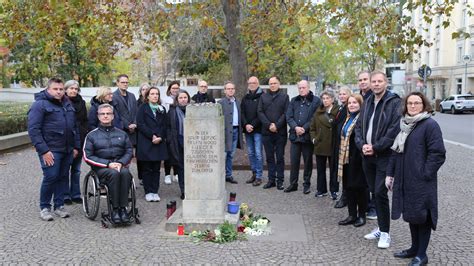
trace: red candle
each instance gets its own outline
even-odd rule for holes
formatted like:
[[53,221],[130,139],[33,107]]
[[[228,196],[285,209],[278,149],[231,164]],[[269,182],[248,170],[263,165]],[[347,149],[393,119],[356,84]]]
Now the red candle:
[[167,204],[167,210],[166,217],[168,220],[173,213],[173,211],[172,204],[170,203]]
[[183,224],[179,224],[178,227],[177,234],[180,235],[184,235],[184,226]]
[[229,201],[230,202],[232,202],[236,200],[236,192],[230,192]]

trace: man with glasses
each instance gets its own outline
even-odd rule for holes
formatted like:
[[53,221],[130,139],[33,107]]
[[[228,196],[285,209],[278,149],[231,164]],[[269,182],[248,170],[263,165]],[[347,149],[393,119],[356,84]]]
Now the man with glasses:
[[214,103],[216,102],[214,98],[209,94],[208,93],[208,85],[206,81],[202,80],[201,79],[198,83],[198,92],[190,99],[196,103],[205,103],[207,102]]
[[128,195],[132,178],[128,166],[132,158],[133,150],[127,134],[123,131],[113,126],[112,122],[114,118],[114,108],[109,104],[103,104],[98,107],[97,115],[100,122],[99,127],[90,132],[86,137],[84,145],[84,159],[97,174],[101,182],[107,184],[111,199],[113,209],[111,215],[112,222],[117,224],[130,222],[130,217],[126,210],[128,203]]
[[129,79],[127,75],[122,74],[117,77],[116,83],[118,88],[113,95],[113,100],[116,104],[117,111],[123,124],[123,129],[125,129],[129,136],[132,145],[136,145],[136,126],[137,103],[136,98],[134,94],[127,91],[128,89]]
[[378,248],[389,248],[391,240],[389,232],[390,228],[390,214],[388,192],[385,182],[387,166],[391,153],[391,147],[396,137],[400,130],[399,122],[401,117],[400,106],[401,101],[399,97],[387,90],[388,81],[385,73],[378,71],[373,71],[370,76],[370,81],[372,93],[367,99],[361,109],[360,114],[355,127],[355,143],[363,155],[362,165],[370,191],[373,191],[375,196],[375,204],[379,227],[363,237],[367,239],[379,239],[378,244]]
[[70,101],[65,95],[64,85],[62,80],[58,78],[53,78],[48,81],[47,88],[40,92],[35,94],[35,101],[28,112],[28,133],[37,152],[43,173],[43,177],[40,190],[40,218],[45,221],[51,221],[54,219],[51,212],[51,200],[54,195],[54,214],[62,218],[66,218],[70,216],[69,212],[64,208],[64,194],[68,189],[68,172],[73,160],[78,154],[80,147],[79,131],[75,120],[75,111]]

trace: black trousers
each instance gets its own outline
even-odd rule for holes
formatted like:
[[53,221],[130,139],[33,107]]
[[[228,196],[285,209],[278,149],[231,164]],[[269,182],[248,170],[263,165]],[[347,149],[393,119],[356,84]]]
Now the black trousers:
[[268,176],[269,182],[276,182],[280,184],[284,183],[284,165],[285,167],[284,159],[284,155],[287,139],[286,135],[273,134],[271,135],[263,135],[262,140],[265,151],[268,170]]
[[290,186],[298,186],[298,179],[300,167],[300,163],[301,155],[303,156],[304,169],[303,176],[304,180],[303,185],[305,188],[309,188],[311,184],[310,179],[311,179],[313,164],[313,152],[314,146],[310,143],[294,142],[296,143],[291,143],[290,152],[291,167],[290,174]]
[[410,252],[416,252],[416,256],[417,256],[423,259],[426,255],[427,257],[426,252],[429,242],[431,234],[431,220],[427,218],[427,222],[423,224],[409,224],[412,242],[412,245],[410,249],[409,248]]
[[152,193],[158,193],[159,188],[160,172],[161,161],[141,161],[141,170],[140,168],[142,179],[143,177],[143,184],[145,192],[145,194]]
[[[326,193],[328,192],[327,187],[326,172],[327,166],[328,161],[330,166],[331,164],[331,158],[330,156],[326,156],[316,155],[317,180],[317,191],[319,192]],[[337,180],[337,175],[330,170],[330,177],[329,188],[331,192],[338,192],[339,190],[339,184]]]
[[376,157],[371,156],[363,158],[363,167],[366,177],[368,186],[370,191],[374,191],[376,212],[377,212],[377,219],[380,231],[388,233],[390,229],[390,209],[389,204],[388,191],[385,185],[386,171],[387,165],[389,160],[389,156],[380,156]]
[[165,175],[170,175],[171,173],[171,167],[173,166],[173,173],[174,175],[178,174],[178,170],[177,166],[175,166],[171,165],[169,161],[170,160],[166,160],[164,161]]
[[363,187],[359,188],[356,188],[346,187],[345,192],[347,200],[349,216],[356,217],[365,218],[366,216],[367,202],[367,188]]
[[114,169],[106,168],[102,168],[94,169],[96,172],[101,182],[107,185],[113,208],[126,207],[128,206],[128,196],[132,177],[130,173],[128,168],[122,167],[120,172]]

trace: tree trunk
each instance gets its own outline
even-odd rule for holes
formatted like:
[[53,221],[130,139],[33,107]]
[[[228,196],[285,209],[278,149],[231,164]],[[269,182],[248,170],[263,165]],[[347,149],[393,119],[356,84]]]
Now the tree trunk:
[[221,0],[225,17],[225,28],[227,37],[229,41],[229,47],[230,63],[232,70],[232,80],[236,86],[236,98],[241,99],[245,95],[247,88],[247,63],[246,57],[241,40],[240,25],[240,5],[238,0]]

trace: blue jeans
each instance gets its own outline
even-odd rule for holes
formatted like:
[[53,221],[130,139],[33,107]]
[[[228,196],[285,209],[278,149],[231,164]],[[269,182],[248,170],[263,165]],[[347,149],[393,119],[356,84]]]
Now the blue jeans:
[[40,189],[40,209],[51,208],[51,200],[54,194],[54,207],[56,208],[60,207],[64,205],[64,194],[67,190],[68,184],[68,177],[69,169],[73,159],[73,153],[67,153],[53,152],[54,160],[54,164],[51,166],[46,166],[41,155],[39,157],[43,173],[43,178]]
[[64,199],[77,199],[81,198],[80,183],[81,166],[82,158],[82,154],[78,154],[78,156],[77,157],[73,159],[70,169],[70,173],[68,190],[64,192]]
[[263,175],[263,168],[262,145],[262,134],[260,133],[252,133],[250,134],[245,134],[246,141],[247,147],[247,151],[251,168],[251,169],[256,175],[256,179],[261,179]]
[[226,151],[226,163],[225,167],[226,173],[226,178],[228,177],[232,177],[232,163],[234,155],[236,151],[238,139],[239,129],[238,127],[234,127],[233,129],[232,144],[231,151]]

